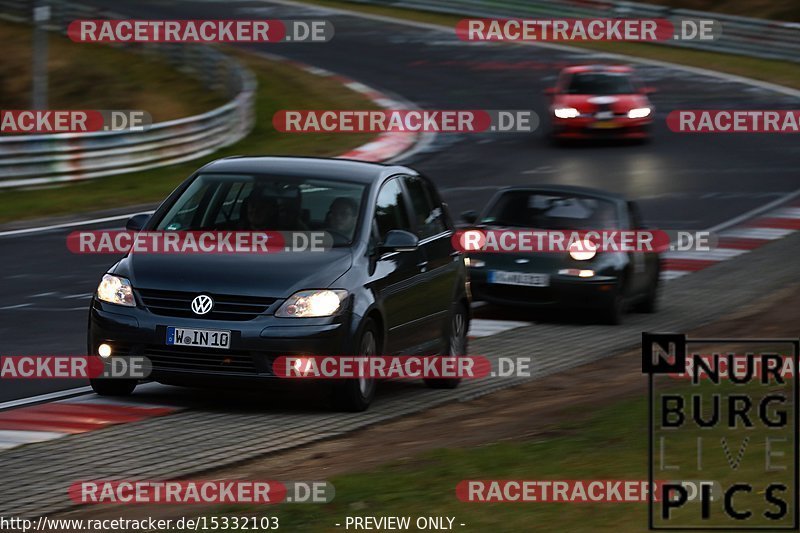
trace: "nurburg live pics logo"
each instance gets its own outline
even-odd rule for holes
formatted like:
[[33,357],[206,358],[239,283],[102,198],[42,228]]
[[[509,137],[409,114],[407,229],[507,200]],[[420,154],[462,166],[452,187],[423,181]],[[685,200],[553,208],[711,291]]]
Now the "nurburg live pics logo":
[[701,489],[691,494],[683,480],[663,485],[662,497],[657,501],[649,497],[649,530],[798,530],[798,403],[797,370],[800,339],[689,339],[683,334],[642,334],[642,369],[649,379],[649,483],[656,479],[699,480]]

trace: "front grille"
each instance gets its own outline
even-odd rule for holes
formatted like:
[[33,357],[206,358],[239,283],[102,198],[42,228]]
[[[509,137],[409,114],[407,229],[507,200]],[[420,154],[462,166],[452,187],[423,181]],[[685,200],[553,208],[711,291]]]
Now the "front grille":
[[262,314],[266,314],[269,308],[276,300],[275,298],[210,294],[214,301],[214,307],[210,313],[203,315],[197,315],[191,309],[191,301],[201,293],[145,289],[138,289],[138,293],[145,307],[151,312],[157,315],[201,319],[241,321],[251,320]]
[[193,372],[201,372],[247,374],[257,374],[258,370],[252,356],[249,352],[228,350],[224,351],[190,347],[174,347],[153,346],[146,348],[146,355],[150,360],[154,370],[163,370]]

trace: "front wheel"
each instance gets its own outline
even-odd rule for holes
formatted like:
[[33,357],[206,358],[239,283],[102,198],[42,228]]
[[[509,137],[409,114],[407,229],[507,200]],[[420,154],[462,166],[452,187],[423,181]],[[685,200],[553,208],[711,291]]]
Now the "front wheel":
[[660,276],[660,272],[656,269],[654,278],[651,282],[647,290],[647,292],[643,300],[638,303],[635,308],[636,311],[642,313],[655,313],[658,308],[658,300]]
[[611,325],[618,325],[622,323],[625,310],[625,298],[624,281],[621,277],[618,283],[614,290],[613,294],[606,305],[603,309],[601,318],[603,323]]
[[[463,303],[459,303],[451,316],[448,337],[448,351],[447,355],[451,357],[460,357],[467,355],[468,341],[467,333],[468,323],[468,313],[467,308]],[[431,388],[438,389],[455,389],[460,384],[461,378],[443,378],[441,379],[429,378],[424,380],[426,385]]]
[[99,379],[90,379],[90,385],[96,394],[103,396],[118,397],[122,397],[131,395],[135,389],[138,383],[138,381],[134,379],[117,379],[101,378]]
[[[333,392],[336,405],[340,410],[352,412],[361,412],[366,410],[372,402],[375,395],[376,383],[374,379],[366,377],[345,380],[338,384]],[[377,354],[377,338],[376,329],[373,322],[367,318],[359,343],[358,356],[373,356]]]

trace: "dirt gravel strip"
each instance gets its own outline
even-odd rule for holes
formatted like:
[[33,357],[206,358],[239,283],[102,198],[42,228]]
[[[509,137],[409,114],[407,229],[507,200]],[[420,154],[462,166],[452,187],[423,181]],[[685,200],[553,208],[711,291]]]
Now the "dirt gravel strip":
[[800,235],[796,234],[758,249],[739,259],[729,260],[666,285],[661,312],[653,315],[629,315],[624,326],[541,324],[512,330],[504,334],[474,341],[470,352],[491,357],[521,355],[532,356],[536,364],[531,378],[489,378],[469,383],[454,391],[431,391],[416,383],[395,383],[384,387],[370,411],[353,414],[294,409],[280,404],[248,408],[205,407],[53,441],[38,443],[0,453],[0,471],[9,482],[0,485],[0,515],[29,517],[73,508],[65,489],[79,479],[163,479],[196,475],[344,434],[365,427],[453,401],[465,401],[590,362],[595,362],[639,345],[642,331],[687,331],[719,318],[797,280],[797,256],[800,251]]

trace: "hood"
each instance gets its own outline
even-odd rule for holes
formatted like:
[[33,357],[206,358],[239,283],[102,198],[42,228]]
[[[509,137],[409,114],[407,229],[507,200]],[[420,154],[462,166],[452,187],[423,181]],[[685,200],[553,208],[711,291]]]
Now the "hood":
[[645,95],[638,94],[610,95],[605,96],[589,95],[558,94],[554,100],[553,105],[559,107],[571,107],[576,109],[582,113],[590,113],[598,111],[603,108],[608,109],[616,113],[625,113],[633,108],[646,107],[651,107],[649,100]]
[[301,289],[327,288],[352,266],[352,254],[350,248],[333,248],[322,252],[287,252],[260,254],[130,254],[117,264],[112,273],[129,279],[134,288],[167,290],[285,298]]

